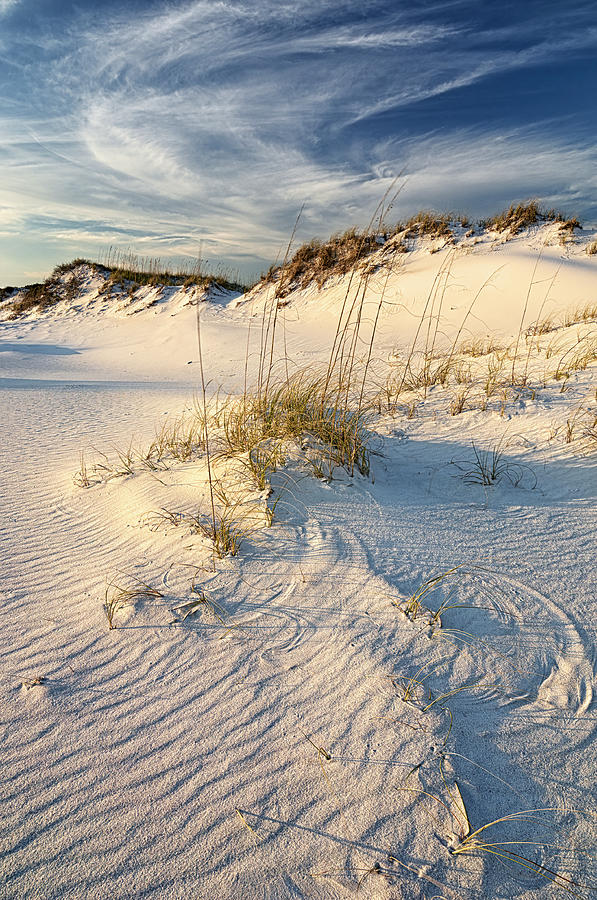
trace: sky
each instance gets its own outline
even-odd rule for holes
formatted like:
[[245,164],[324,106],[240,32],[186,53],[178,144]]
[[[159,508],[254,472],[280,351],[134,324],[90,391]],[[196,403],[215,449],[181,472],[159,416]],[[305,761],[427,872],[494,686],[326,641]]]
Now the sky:
[[517,201],[537,199],[591,223],[597,220],[597,12],[596,0],[499,0],[300,0],[76,0],[0,0],[0,284],[21,284],[45,276],[57,264],[79,256],[101,258],[110,246],[176,262],[201,258],[204,265],[250,280],[283,256],[300,208],[297,242],[366,224],[397,175],[401,191],[388,216],[388,224],[424,208],[483,217]]

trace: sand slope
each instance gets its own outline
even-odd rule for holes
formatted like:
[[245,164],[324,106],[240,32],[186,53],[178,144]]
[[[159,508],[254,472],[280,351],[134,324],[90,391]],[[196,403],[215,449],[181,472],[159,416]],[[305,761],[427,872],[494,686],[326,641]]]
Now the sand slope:
[[[132,316],[121,310],[56,311],[0,325],[3,420],[0,496],[1,605],[0,656],[2,787],[0,818],[2,898],[209,898],[528,898],[593,895],[597,883],[594,773],[596,764],[595,456],[586,455],[581,438],[565,443],[566,422],[594,396],[594,363],[569,376],[509,402],[450,416],[448,392],[435,388],[418,407],[416,417],[379,415],[372,478],[313,479],[295,460],[274,476],[273,489],[281,495],[273,526],[248,535],[239,554],[211,566],[206,541],[183,525],[175,528],[151,515],[162,508],[188,509],[206,506],[205,462],[201,458],[80,488],[73,481],[81,452],[146,443],[159,425],[191,404],[198,385],[195,308],[175,303],[150,306]],[[453,259],[440,330],[453,336],[482,282],[491,277],[465,330],[505,340],[518,332],[530,281],[540,272],[524,322],[595,300],[596,260],[576,247],[563,247],[545,232],[462,251]],[[413,322],[451,248],[434,253],[421,246],[403,268],[375,271],[369,283],[372,309],[382,289],[388,302],[375,352],[381,360],[408,347]],[[265,288],[246,298],[201,305],[208,379],[229,389],[242,388],[246,345],[256,349]],[[336,281],[323,291],[298,292],[284,309],[284,335],[291,360],[306,365],[324,359],[347,285]],[[483,824],[520,811],[551,807],[482,832],[487,841],[534,841],[508,846],[535,861],[531,869],[485,851],[455,856],[449,852]],[[102,605],[107,578],[125,582],[130,575],[151,583],[163,594],[117,613],[117,629],[108,630]],[[475,444],[490,448],[502,441],[505,462],[522,475],[488,487],[467,483]],[[448,607],[434,623],[424,615],[412,621],[401,609],[427,578],[460,566],[425,596],[430,609]],[[212,598],[185,619],[178,606],[193,599],[192,578]],[[560,341],[579,328],[595,328],[590,322],[559,330]]]

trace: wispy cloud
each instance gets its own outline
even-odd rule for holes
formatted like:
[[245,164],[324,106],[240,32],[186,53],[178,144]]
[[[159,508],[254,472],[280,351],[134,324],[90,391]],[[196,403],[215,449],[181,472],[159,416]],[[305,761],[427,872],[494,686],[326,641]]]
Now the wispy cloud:
[[[366,220],[394,174],[405,168],[410,178],[401,199],[406,207],[458,205],[487,213],[487,204],[524,195],[557,195],[597,209],[595,140],[590,134],[572,133],[565,106],[548,118],[543,111],[527,124],[492,121],[490,86],[498,77],[588,55],[597,45],[589,4],[554,8],[551,16],[522,18],[516,23],[491,17],[485,27],[476,21],[478,6],[472,2],[420,5],[371,2],[365,16],[356,0],[306,0],[301,4],[266,0],[196,0],[138,11],[123,5],[117,15],[89,25],[83,0],[81,17],[62,22],[62,34],[31,32],[20,39],[39,43],[39,52],[12,53],[11,62],[21,65],[18,77],[7,75],[0,135],[0,206],[18,210],[36,234],[66,247],[77,242],[127,242],[151,252],[193,253],[201,240],[208,255],[258,268],[283,246],[299,206],[307,201],[301,232],[305,238]],[[438,127],[421,124],[415,114],[431,101],[445,104],[461,89],[486,85],[476,122],[466,126],[440,109]]]
[[419,206],[470,212],[474,215],[481,216],[516,199],[539,199],[550,205],[561,205],[574,213],[587,195],[597,196],[597,148],[593,146],[578,147],[572,142],[546,142],[542,127],[479,135],[467,130],[441,137],[436,135],[386,146],[385,171],[393,172],[396,158],[403,158],[406,182],[401,201],[410,207],[415,203]]
[[544,41],[522,50],[498,50],[489,55],[480,51],[468,54],[468,65],[454,75],[443,80],[436,78],[438,72],[428,73],[431,77],[421,79],[419,84],[405,83],[399,91],[379,98],[376,102],[365,104],[353,121],[364,120],[391,109],[405,106],[447,93],[473,84],[493,75],[545,64],[553,60],[555,54],[565,55],[597,47],[597,28],[588,28],[581,34],[555,41]]
[[0,16],[6,13],[11,10],[15,6],[16,6],[19,0],[0,0]]
[[362,28],[344,27],[326,29],[319,33],[297,38],[289,41],[286,49],[298,52],[321,52],[340,49],[384,50],[401,47],[418,47],[443,40],[459,32],[456,28],[445,26],[422,25],[409,28],[382,30],[366,30]]

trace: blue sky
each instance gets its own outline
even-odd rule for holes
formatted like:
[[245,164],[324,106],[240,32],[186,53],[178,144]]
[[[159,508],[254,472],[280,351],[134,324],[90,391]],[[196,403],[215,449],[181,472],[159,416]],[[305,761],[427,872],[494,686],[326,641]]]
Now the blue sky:
[[250,276],[265,268],[283,251],[299,208],[305,203],[297,238],[304,239],[365,223],[394,177],[403,172],[405,185],[390,218],[404,217],[420,208],[450,209],[481,217],[517,200],[537,198],[594,222],[597,216],[597,9],[594,0],[503,2],[444,0],[300,0],[154,0],[0,0],[0,284],[33,281],[61,262],[80,255],[95,256],[110,245],[150,255],[183,258],[197,255]]

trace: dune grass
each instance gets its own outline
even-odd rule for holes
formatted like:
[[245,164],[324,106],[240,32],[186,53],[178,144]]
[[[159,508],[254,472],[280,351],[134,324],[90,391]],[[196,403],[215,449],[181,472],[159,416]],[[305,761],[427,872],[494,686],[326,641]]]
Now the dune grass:
[[[422,210],[406,220],[387,225],[384,220],[394,201],[393,197],[382,215],[377,215],[364,230],[354,227],[323,240],[316,238],[303,244],[291,255],[287,252],[282,265],[273,265],[262,278],[265,283],[272,282],[277,283],[277,298],[285,298],[292,291],[315,283],[320,289],[330,277],[348,274],[364,264],[368,258],[386,244],[395,252],[408,252],[413,239],[420,238],[441,239],[448,243],[452,242],[456,228],[471,228],[471,234],[476,230],[469,217],[449,212],[438,212],[434,210]],[[475,227],[480,231],[496,231],[516,235],[525,228],[550,222],[559,223],[562,233],[570,234],[582,227],[577,217],[569,217],[559,210],[544,208],[535,201],[511,204],[508,209],[479,221]]]
[[56,266],[51,274],[44,282],[32,284],[20,289],[17,295],[10,305],[11,312],[9,318],[15,319],[34,310],[45,310],[62,300],[69,301],[74,299],[83,286],[85,278],[85,271],[87,267],[97,268],[94,263],[82,258],[77,258],[71,262]]
[[116,628],[116,615],[125,608],[133,606],[138,601],[161,598],[165,595],[156,588],[136,578],[128,577],[128,584],[121,585],[111,581],[106,585],[104,597],[104,610],[110,631]]
[[202,259],[190,260],[184,265],[169,265],[162,258],[142,256],[129,250],[125,251],[111,246],[104,255],[99,265],[109,274],[110,284],[119,284],[123,286],[132,284],[136,287],[147,285],[184,286],[188,287],[192,286],[207,287],[213,283],[227,290],[242,291],[248,290],[249,285],[241,281],[237,272],[235,277],[229,272],[221,270],[213,272],[206,270]]
[[[595,303],[569,310],[559,325],[551,317],[524,328],[524,309],[519,337],[509,346],[498,345],[491,337],[460,339],[480,294],[491,281],[489,277],[473,299],[449,348],[438,348],[439,325],[453,258],[449,252],[437,273],[425,303],[412,343],[405,356],[394,355],[380,387],[378,365],[371,365],[377,318],[370,338],[366,360],[356,358],[369,274],[355,264],[351,270],[327,365],[320,370],[290,368],[287,358],[279,353],[280,324],[279,287],[262,311],[257,380],[239,395],[207,398],[205,380],[202,376],[202,397],[193,410],[163,425],[148,448],[116,450],[114,463],[104,454],[91,465],[83,457],[75,481],[85,488],[103,480],[130,475],[140,468],[158,473],[178,461],[187,462],[204,457],[207,463],[212,513],[210,534],[220,553],[235,552],[242,542],[240,525],[236,540],[221,533],[239,525],[230,514],[230,502],[217,512],[210,468],[226,460],[236,461],[247,474],[247,490],[271,491],[271,476],[285,464],[289,451],[300,456],[307,469],[320,478],[331,479],[338,468],[368,477],[379,440],[375,432],[375,418],[384,411],[412,419],[433,389],[443,389],[449,414],[456,416],[468,410],[498,410],[501,415],[522,396],[533,398],[551,379],[559,380],[564,391],[572,375],[589,367],[597,358],[597,345],[589,328],[596,316]],[[505,460],[502,446],[485,450],[473,445],[473,455],[464,473],[464,481],[489,486],[505,478],[518,485],[528,470],[520,464]],[[553,364],[537,377],[535,359],[555,357]],[[586,447],[590,449],[594,426],[589,422],[584,433]],[[586,330],[572,339],[568,333],[573,325]],[[275,506],[267,506],[266,520],[272,523]],[[201,531],[201,517],[197,514],[196,531]],[[557,331],[557,343],[550,339],[553,330]],[[423,217],[424,228],[430,227],[428,218]],[[378,317],[383,304],[383,295],[377,310]]]
[[506,458],[505,454],[508,444],[503,439],[489,449],[480,448],[472,441],[472,455],[470,459],[457,464],[463,473],[463,481],[468,484],[476,484],[488,487],[495,485],[505,478],[514,486],[518,486],[522,483],[524,478],[528,476],[531,487],[536,487],[537,479],[531,467]]
[[61,301],[72,302],[83,288],[89,273],[103,278],[102,292],[111,295],[114,290],[126,291],[132,296],[140,287],[177,286],[184,288],[196,287],[207,288],[214,285],[228,291],[245,292],[250,286],[224,272],[204,272],[199,261],[185,267],[168,267],[160,258],[151,258],[111,249],[102,263],[81,257],[56,266],[49,277],[42,282],[31,284],[21,288],[7,288],[0,300],[12,293],[17,292],[11,303],[9,319],[15,319],[34,311],[45,311]]
[[340,382],[327,379],[325,374],[306,369],[298,371],[288,378],[271,378],[263,392],[249,393],[225,403],[219,414],[222,427],[226,451],[230,453],[248,453],[250,466],[260,487],[264,487],[267,471],[274,471],[284,457],[283,448],[290,441],[317,449],[336,466],[345,468],[351,475],[355,470],[366,476],[370,470],[370,445],[371,435],[368,429],[368,409],[359,406],[357,398],[345,396],[351,391]]
[[513,235],[530,226],[548,222],[560,223],[562,228],[571,232],[575,229],[581,227],[580,221],[574,217],[570,218],[560,211],[555,209],[544,209],[536,200],[524,203],[511,204],[509,208],[500,213],[480,221],[480,226],[485,229],[501,232],[507,231]]

